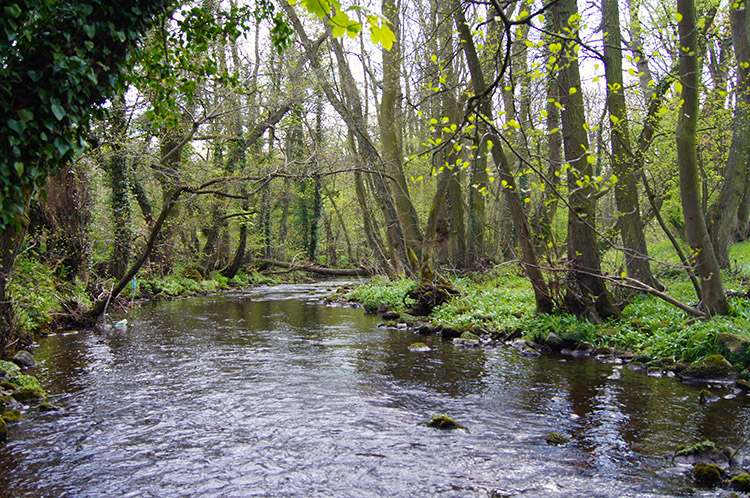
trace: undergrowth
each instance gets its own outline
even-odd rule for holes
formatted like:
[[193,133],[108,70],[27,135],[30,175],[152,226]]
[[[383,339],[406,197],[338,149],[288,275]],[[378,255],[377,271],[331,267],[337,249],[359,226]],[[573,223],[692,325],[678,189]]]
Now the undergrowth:
[[[597,325],[565,313],[549,314],[536,314],[533,292],[527,279],[511,269],[505,268],[461,278],[451,278],[452,282],[463,294],[434,309],[428,318],[436,325],[463,329],[478,327],[501,332],[520,330],[526,339],[542,342],[550,332],[575,343],[586,341],[595,345],[622,348],[653,357],[670,357],[680,361],[694,361],[710,355],[726,353],[722,344],[715,339],[720,332],[733,334],[750,341],[750,300],[737,297],[730,299],[731,314],[701,321],[657,297],[644,294],[636,296],[624,309],[622,318]],[[353,290],[348,297],[361,301],[370,310],[384,304],[394,311],[404,312],[403,295],[417,285],[411,280],[389,281],[381,276]],[[685,302],[695,304],[695,294],[691,284],[684,276],[675,278],[662,275],[661,279],[670,295]],[[749,281],[744,271],[736,270],[725,273],[726,289],[746,289]],[[750,243],[734,247],[733,254],[743,251],[750,252]]]

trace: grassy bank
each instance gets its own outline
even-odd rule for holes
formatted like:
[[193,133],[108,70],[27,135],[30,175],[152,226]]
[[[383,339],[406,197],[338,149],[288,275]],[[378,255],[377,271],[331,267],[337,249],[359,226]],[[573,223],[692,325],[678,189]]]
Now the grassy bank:
[[[23,331],[30,333],[47,330],[55,325],[57,319],[72,310],[89,308],[99,293],[108,292],[114,283],[114,279],[106,280],[90,279],[87,283],[78,278],[69,281],[32,257],[26,256],[18,258],[11,283],[11,290],[16,314],[19,326]],[[172,274],[165,276],[139,274],[135,280],[135,290],[130,283],[119,297],[121,304],[132,301],[169,299],[181,297],[204,295],[230,289],[277,283],[278,279],[255,272],[248,273],[241,271],[234,277],[229,280],[218,272],[214,272],[205,278],[189,268],[176,268]],[[118,304],[113,304],[109,311],[115,312]]]
[[[568,314],[535,314],[534,297],[528,280],[519,273],[516,267],[506,266],[491,271],[459,278],[451,278],[452,282],[463,294],[434,309],[428,318],[433,325],[466,331],[486,331],[501,339],[519,330],[525,339],[541,343],[551,331],[566,341],[577,343],[585,341],[597,346],[606,346],[630,350],[637,354],[651,357],[668,358],[683,362],[692,362],[714,354],[723,354],[733,361],[738,371],[746,371],[750,365],[750,353],[746,344],[738,353],[729,353],[725,342],[716,337],[721,333],[730,334],[744,341],[750,341],[750,300],[736,297],[730,299],[732,310],[730,315],[703,320],[698,320],[672,305],[653,296],[643,294],[635,297],[623,310],[623,318],[597,325]],[[417,285],[411,280],[390,281],[378,277],[352,291],[348,297],[362,302],[365,307],[372,310],[384,303],[391,310],[406,314],[409,305],[403,301],[404,294]],[[665,273],[660,277],[669,294],[686,302],[693,302],[695,298],[691,285],[683,276]],[[747,279],[739,272],[725,275],[727,289],[742,291],[747,290]]]

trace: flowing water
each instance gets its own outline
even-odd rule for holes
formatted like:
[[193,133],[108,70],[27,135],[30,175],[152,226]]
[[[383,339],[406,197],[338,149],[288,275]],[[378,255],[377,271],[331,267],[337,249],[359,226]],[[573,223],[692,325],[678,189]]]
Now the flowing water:
[[[42,414],[29,410],[25,418],[11,428],[9,441],[0,447],[0,497],[298,497],[672,496],[691,482],[686,470],[663,457],[678,445],[708,439],[742,449],[750,422],[750,403],[745,395],[701,406],[697,402],[699,387],[683,385],[673,379],[659,379],[593,360],[555,357],[525,358],[512,348],[456,348],[437,337],[417,338],[412,332],[380,329],[377,317],[356,309],[318,305],[330,284],[276,286],[239,293],[160,303],[135,311],[128,330],[58,335],[43,339],[34,353],[41,362],[35,371],[61,411]],[[443,431],[420,425],[439,412],[452,416],[469,430]],[[555,430],[573,439],[566,447],[547,446],[543,437]],[[431,352],[410,352],[407,347],[417,340],[429,343]],[[720,496],[719,491],[697,490],[699,496]]]

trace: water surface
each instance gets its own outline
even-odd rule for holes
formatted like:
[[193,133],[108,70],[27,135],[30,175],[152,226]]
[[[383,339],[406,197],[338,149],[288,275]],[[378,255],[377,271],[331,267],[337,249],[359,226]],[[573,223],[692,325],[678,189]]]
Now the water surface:
[[[43,339],[35,354],[42,364],[35,371],[61,411],[49,414],[30,413],[12,429],[8,443],[0,448],[0,497],[31,497],[272,497],[585,496],[618,497],[674,496],[680,487],[691,484],[685,468],[676,467],[663,457],[679,444],[709,439],[743,449],[750,420],[750,406],[744,396],[699,406],[698,389],[667,378],[657,379],[590,359],[525,358],[510,348],[458,349],[436,337],[419,338],[411,332],[379,329],[377,317],[357,309],[322,306],[318,301],[332,284],[260,287],[248,292],[160,303],[137,309],[126,332],[62,334]],[[468,427],[469,431],[442,431],[419,425],[438,413],[446,413]],[[549,447],[543,437],[551,431],[560,431],[573,440],[567,447]],[[409,352],[408,346],[419,339],[434,348],[429,352]],[[719,496],[717,491],[697,490],[700,496]]]

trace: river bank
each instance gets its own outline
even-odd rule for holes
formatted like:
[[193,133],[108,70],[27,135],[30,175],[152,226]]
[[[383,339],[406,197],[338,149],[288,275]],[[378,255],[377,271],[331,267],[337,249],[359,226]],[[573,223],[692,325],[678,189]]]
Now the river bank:
[[[376,278],[346,293],[345,298],[358,302],[368,311],[384,315],[384,326],[406,326],[423,335],[436,334],[462,345],[503,342],[512,345],[528,355],[536,355],[549,351],[570,356],[590,356],[629,364],[631,369],[643,371],[649,375],[680,376],[689,365],[703,365],[712,358],[713,371],[706,373],[686,372],[696,380],[709,380],[733,384],[746,392],[750,387],[750,302],[746,297],[730,297],[732,311],[731,315],[699,321],[668,303],[648,295],[636,296],[623,310],[623,318],[598,324],[567,314],[535,314],[533,292],[527,280],[513,269],[506,268],[450,279],[461,294],[437,307],[426,317],[413,316],[409,312],[411,301],[404,296],[418,284],[410,280],[389,281],[383,278]],[[672,293],[682,299],[689,296],[689,283],[674,279],[664,281]],[[735,286],[744,285],[742,281],[734,281]]]

